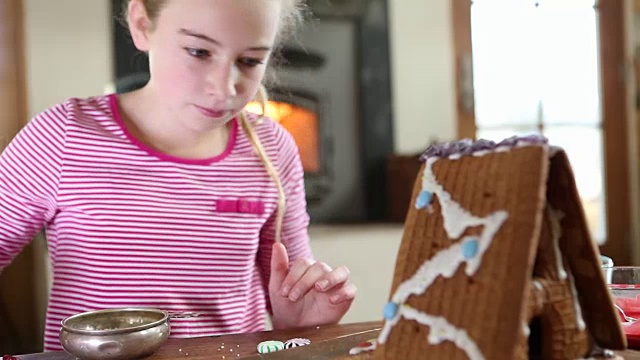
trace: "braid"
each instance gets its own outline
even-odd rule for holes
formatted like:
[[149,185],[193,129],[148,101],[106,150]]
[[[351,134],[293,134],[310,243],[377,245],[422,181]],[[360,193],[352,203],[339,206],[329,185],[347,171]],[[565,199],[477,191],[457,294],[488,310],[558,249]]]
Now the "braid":
[[[278,203],[276,219],[275,242],[281,242],[282,230],[282,226],[284,218],[284,213],[286,205],[286,196],[278,172],[269,158],[254,128],[248,120],[244,110],[240,115],[240,122],[243,129],[249,138],[253,146],[264,165],[267,172],[277,187],[278,195]],[[267,102],[266,90],[261,86],[258,92],[257,97],[262,109],[262,114],[259,121],[263,121],[266,108],[266,100]]]
[[263,85],[260,85],[260,86],[256,95],[256,100],[259,104],[261,108],[261,112],[260,117],[258,120],[258,124],[262,122],[262,121],[266,115],[267,109],[268,97],[266,89]]

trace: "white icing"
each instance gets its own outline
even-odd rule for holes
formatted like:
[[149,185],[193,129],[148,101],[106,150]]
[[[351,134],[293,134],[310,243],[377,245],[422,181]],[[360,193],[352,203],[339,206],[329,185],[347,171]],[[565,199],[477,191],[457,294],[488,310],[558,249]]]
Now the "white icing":
[[583,318],[580,304],[574,282],[573,276],[567,273],[564,267],[562,256],[559,246],[560,239],[562,236],[562,228],[560,222],[564,215],[561,211],[553,209],[551,206],[547,205],[547,209],[551,222],[553,246],[558,274],[559,280],[568,280],[572,294],[575,311],[577,328],[582,331],[586,328],[586,325]]
[[562,230],[560,222],[564,215],[561,211],[553,209],[551,206],[547,205],[547,212],[551,223],[552,243],[555,259],[557,271],[557,274],[560,280],[567,280],[567,273],[564,267],[562,258],[562,254],[559,247],[559,242],[562,235]]
[[442,214],[444,222],[444,227],[450,239],[458,239],[467,228],[482,225],[497,226],[493,233],[500,227],[502,223],[507,217],[506,211],[498,211],[485,218],[480,218],[471,214],[452,199],[450,194],[438,183],[432,170],[433,165],[437,159],[431,158],[427,160],[423,176],[422,189],[437,195],[442,209]]
[[558,152],[562,151],[564,150],[560,147],[556,146],[549,146],[549,157],[551,158],[555,156]]
[[531,146],[541,146],[541,144],[537,142],[529,142],[525,140],[526,141],[520,141],[516,143],[514,147],[517,148],[521,148]]
[[403,305],[399,311],[404,318],[414,320],[431,328],[429,333],[428,340],[430,344],[435,345],[442,343],[444,341],[451,341],[459,348],[466,353],[469,359],[474,360],[484,360],[484,357],[477,345],[470,337],[465,330],[456,327],[448,322],[446,318],[439,316],[433,316],[420,312],[409,306]]
[[532,282],[535,288],[539,290],[539,291],[543,291],[544,289],[543,285],[538,281],[540,280],[533,280],[533,282]]
[[383,344],[385,343],[388,337],[391,330],[399,321],[401,317],[401,313],[399,311],[397,315],[392,319],[387,319],[381,331],[377,340],[378,343]]
[[582,315],[581,307],[575,285],[573,276],[570,274],[568,274],[568,280],[573,297],[573,303],[575,311],[576,323],[578,330],[582,331],[586,329],[586,325]]
[[478,260],[482,255],[488,246],[483,246],[483,241],[490,244],[493,234],[490,236],[481,236],[479,240],[480,245],[477,256],[469,260],[464,258],[462,248],[464,243],[467,239],[467,236],[461,241],[451,246],[436,253],[432,258],[424,262],[414,275],[399,286],[393,296],[392,301],[398,304],[403,304],[410,295],[416,295],[424,293],[431,285],[439,275],[448,278],[452,277],[462,263],[467,263],[466,271],[467,275],[472,275],[479,266],[480,262]]
[[472,156],[481,157],[483,156],[491,153],[491,151],[487,150],[480,150],[472,153]]
[[[465,273],[469,276],[474,275],[480,265],[484,254],[491,244],[495,235],[509,215],[506,211],[496,211],[482,218],[474,215],[463,209],[437,181],[432,169],[433,165],[438,159],[434,158],[428,158],[426,164],[422,184],[422,190],[430,192],[438,197],[441,208],[444,226],[449,238],[453,240],[459,238],[468,227],[483,226],[483,230],[479,237],[467,236],[455,244],[436,253],[432,258],[425,261],[411,278],[400,284],[393,296],[391,301],[401,306],[395,317],[386,321],[377,341],[384,344],[391,330],[403,316],[408,317],[428,326],[438,325],[445,329],[450,329],[439,322],[434,322],[433,319],[440,318],[446,323],[446,319],[418,312],[403,305],[410,295],[422,294],[428,289],[438,276],[451,277],[462,264],[466,263]],[[430,336],[429,343],[436,344],[444,340],[452,340],[460,348],[466,351],[472,359],[484,359],[476,345],[466,334],[460,336],[447,332],[446,336],[438,337]],[[472,239],[477,240],[478,244],[477,253],[470,258],[465,258],[463,252],[464,243]],[[438,334],[438,329],[432,327],[431,334]],[[435,343],[434,339],[442,339]],[[457,331],[464,331],[457,329],[452,327]]]

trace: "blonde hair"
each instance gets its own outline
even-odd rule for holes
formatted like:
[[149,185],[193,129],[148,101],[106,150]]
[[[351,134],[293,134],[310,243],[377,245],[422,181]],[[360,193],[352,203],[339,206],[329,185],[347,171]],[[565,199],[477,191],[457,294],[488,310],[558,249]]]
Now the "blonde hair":
[[[276,186],[278,194],[278,200],[276,218],[275,238],[276,242],[281,242],[282,228],[286,206],[286,195],[278,173],[275,167],[269,158],[259,138],[252,125],[248,120],[246,114],[246,110],[243,110],[240,115],[240,123],[243,129],[249,138],[253,146],[264,165],[267,172]],[[266,113],[266,108],[268,99],[265,87],[261,85],[256,96],[256,100],[259,104],[261,108],[261,113],[257,123],[259,123],[263,120]]]
[[[309,12],[304,0],[264,0],[267,1],[281,1],[283,5],[281,14],[280,25],[276,39],[274,44],[276,48],[286,39],[294,35],[297,28],[305,19]],[[161,11],[166,4],[167,0],[140,0],[144,6],[148,17],[151,21],[153,26]],[[121,22],[127,27],[127,20],[128,4],[133,0],[129,0],[123,3]]]
[[[240,125],[250,140],[251,144],[261,160],[268,174],[276,186],[278,195],[278,200],[276,212],[275,239],[276,242],[281,242],[284,217],[286,206],[286,194],[277,170],[270,159],[263,146],[253,126],[247,117],[246,110],[243,110],[240,115]],[[279,29],[274,46],[277,48],[284,40],[293,35],[298,25],[303,22],[306,14],[306,8],[304,4],[304,0],[278,0],[283,2]],[[144,6],[148,17],[153,26],[167,0],[140,0]],[[258,124],[264,120],[268,98],[266,88],[261,84],[256,95],[256,100],[259,104],[261,108],[261,113],[259,119],[255,122]],[[124,3],[122,20],[126,25],[127,14],[129,1]]]

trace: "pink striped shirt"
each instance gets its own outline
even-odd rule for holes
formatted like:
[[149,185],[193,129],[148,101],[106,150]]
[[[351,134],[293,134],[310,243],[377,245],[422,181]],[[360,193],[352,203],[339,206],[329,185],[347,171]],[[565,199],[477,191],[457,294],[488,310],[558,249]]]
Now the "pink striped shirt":
[[[45,351],[61,350],[58,335],[62,318],[81,312],[116,307],[151,307],[171,311],[199,312],[200,317],[172,320],[172,337],[190,337],[263,330],[267,306],[266,286],[270,270],[270,253],[274,238],[277,190],[247,137],[234,119],[229,143],[225,151],[215,158],[198,160],[181,159],[154,151],[132,137],[118,115],[115,95],[81,99],[71,99],[39,114],[22,130],[0,156],[0,269],[5,267],[44,225],[46,232],[53,274],[53,282],[46,316]],[[306,210],[302,167],[294,140],[286,130],[273,121],[266,120],[254,127],[281,178],[287,195],[287,208],[282,235],[291,259],[311,256],[307,230],[309,220]]]

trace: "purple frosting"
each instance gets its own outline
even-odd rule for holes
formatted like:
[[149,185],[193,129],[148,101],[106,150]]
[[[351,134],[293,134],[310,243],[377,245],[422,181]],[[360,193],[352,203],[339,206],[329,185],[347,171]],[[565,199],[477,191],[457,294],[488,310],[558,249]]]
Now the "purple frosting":
[[548,144],[548,138],[535,134],[524,136],[514,136],[503,140],[499,142],[495,142],[490,140],[482,139],[475,141],[468,139],[444,143],[433,144],[421,155],[420,160],[425,162],[428,158],[435,157],[448,157],[452,155],[458,155],[462,156],[469,155],[478,151],[492,151],[499,147],[515,148],[519,144]]

